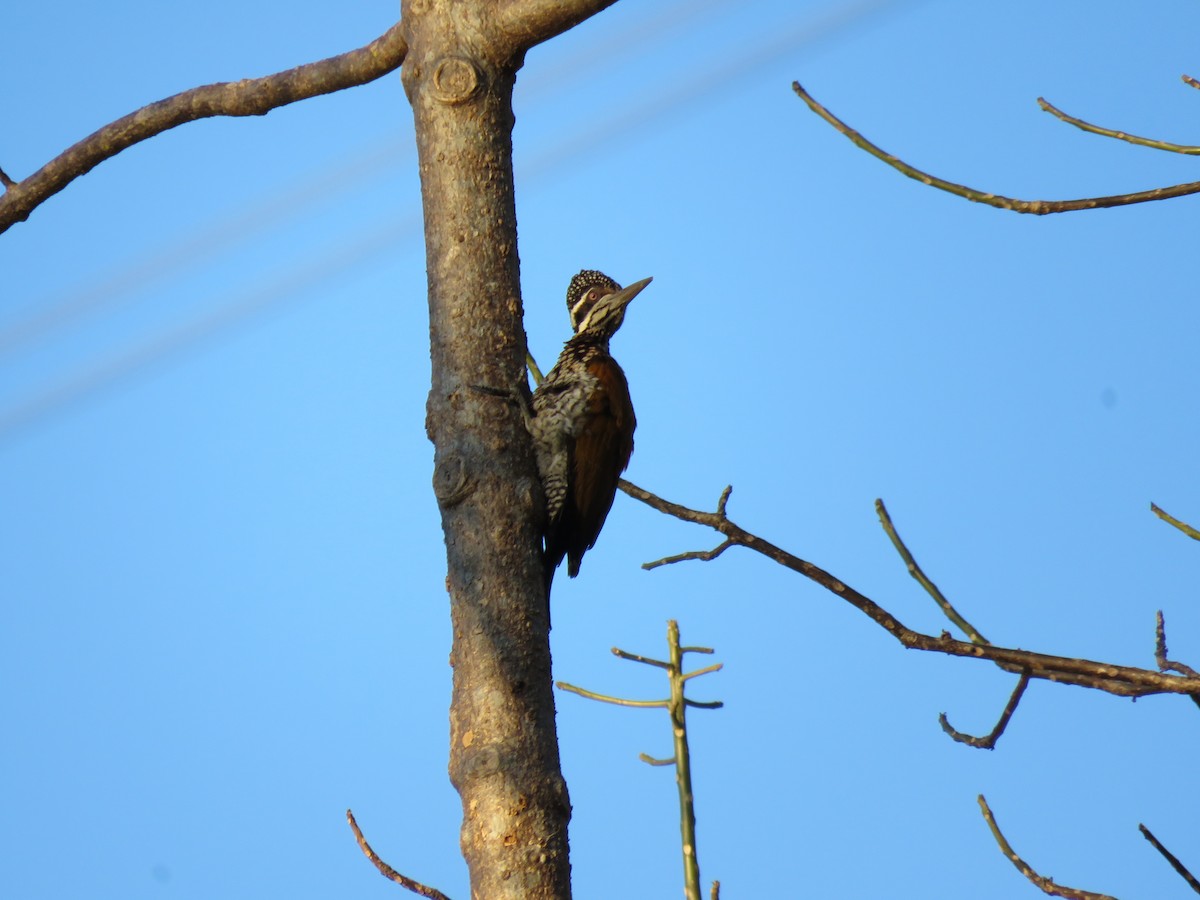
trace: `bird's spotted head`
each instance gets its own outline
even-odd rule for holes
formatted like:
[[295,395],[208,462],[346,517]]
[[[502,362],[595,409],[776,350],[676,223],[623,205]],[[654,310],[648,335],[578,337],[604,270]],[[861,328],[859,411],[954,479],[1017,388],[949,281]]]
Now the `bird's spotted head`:
[[587,333],[604,338],[611,337],[622,324],[626,305],[652,280],[648,278],[624,289],[615,281],[600,271],[584,269],[573,277],[567,290],[566,301],[573,328],[577,335]]

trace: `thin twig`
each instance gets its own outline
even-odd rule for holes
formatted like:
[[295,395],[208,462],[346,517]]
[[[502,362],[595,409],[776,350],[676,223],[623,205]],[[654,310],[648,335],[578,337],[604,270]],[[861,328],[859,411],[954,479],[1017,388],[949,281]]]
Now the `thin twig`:
[[590,699],[621,706],[640,708],[668,708],[670,700],[632,700],[601,694],[584,689],[562,681],[554,683],[559,689],[568,691]]
[[1124,141],[1136,145],[1187,155],[1200,155],[1200,146],[1192,145],[1182,145],[1138,136],[1097,126],[1063,112],[1040,96],[1036,101],[1042,109],[1063,121],[1087,132]]
[[1090,209],[1115,207],[1184,196],[1200,192],[1200,182],[1182,184],[1145,191],[1102,197],[1047,201],[1043,200],[1023,200],[983,191],[937,177],[915,168],[883,150],[837,118],[807,93],[798,82],[793,82],[793,89],[809,108],[860,148],[907,176],[923,183],[971,201],[1024,214],[1042,215]]
[[366,840],[356,821],[352,811],[348,809],[346,815],[349,824],[360,848],[367,857],[386,878],[422,896],[436,900],[449,900],[448,896],[440,891],[409,878],[398,872],[380,858]]
[[1200,531],[1170,515],[1152,502],[1151,505],[1151,511],[1162,520],[1173,526],[1188,536],[1196,540],[1200,540]]
[[986,644],[990,643],[981,633],[958,612],[921,568],[899,535],[882,499],[876,499],[875,508],[884,529],[906,566],[910,574],[932,597],[947,617],[964,632],[973,643]]
[[681,676],[682,680],[686,681],[699,676],[713,672],[720,671],[723,667],[723,663],[717,663],[707,667],[684,674]]
[[1056,884],[1051,878],[1040,875],[1014,851],[1000,830],[982,793],[977,799],[984,817],[1000,849],[1019,871],[1046,894],[1076,900],[1116,900],[1110,896]]
[[676,761],[674,757],[662,759],[652,757],[644,753],[639,753],[638,759],[649,765],[659,767],[671,765],[675,765]]
[[1155,658],[1160,671],[1173,671],[1186,676],[1195,678],[1200,676],[1199,672],[1185,664],[1169,660],[1165,634],[1165,623],[1162,610],[1156,612],[1156,641]]
[[670,669],[670,663],[665,661],[658,660],[629,652],[613,647],[610,651],[616,656],[623,659],[653,666],[664,669]]
[[7,190],[0,198],[0,233],[28,217],[36,207],[105,160],[131,146],[184,123],[208,117],[264,115],[271,110],[304,99],[371,82],[399,68],[408,50],[399,22],[381,36],[362,48],[264,77],[200,86],[151,104],[106,125],[63,152],[32,175],[17,182],[6,181]]
[[1022,672],[1018,683],[1011,696],[996,725],[988,735],[981,738],[956,731],[949,723],[945,713],[939,714],[939,722],[944,731],[954,740],[981,749],[993,749],[998,739],[1003,733],[1028,685],[1030,677],[1028,672]]
[[720,894],[720,880],[715,880],[712,885],[710,896],[710,900],[719,900]]
[[[849,603],[893,636],[906,648],[991,661],[1005,669],[1017,673],[1028,670],[1030,677],[1101,690],[1120,696],[1138,697],[1161,693],[1200,694],[1200,679],[1137,668],[956,640],[945,634],[936,637],[909,629],[892,614],[830,573],[743,529],[731,520],[720,505],[717,512],[699,511],[665,500],[623,479],[618,483],[622,491],[659,511],[684,521],[712,528],[741,546],[745,546],[810,579]],[[728,498],[728,487],[721,497]]]
[[[1155,658],[1160,671],[1173,671],[1185,676],[1195,678],[1200,677],[1200,673],[1185,664],[1173,661],[1168,658],[1165,634],[1165,623],[1162,611],[1158,610],[1156,614],[1156,639]],[[1189,696],[1196,705],[1200,708],[1200,693],[1194,693]]]
[[531,352],[527,348],[526,357],[526,365],[534,381],[535,386],[540,385],[545,378]]
[[0,169],[0,183],[6,190],[16,184],[4,171],[3,169]]
[[654,561],[643,563],[641,569],[650,570],[663,566],[689,560],[710,561],[720,556],[725,550],[734,545],[733,540],[727,540],[714,549],[707,551],[691,551],[667,557]]
[[1200,883],[1180,860],[1167,850],[1148,828],[1143,824],[1139,823],[1139,829],[1143,835],[1189,885],[1196,893],[1200,893]]
[[670,687],[670,700],[654,702],[625,700],[589,691],[561,682],[557,686],[585,697],[617,705],[642,707],[655,706],[667,708],[671,719],[674,750],[673,756],[662,760],[640,752],[639,759],[651,766],[675,765],[679,798],[685,899],[702,900],[696,836],[696,825],[686,718],[687,708],[717,709],[724,705],[720,701],[704,702],[690,700],[685,695],[686,682],[691,678],[719,670],[722,666],[718,664],[684,675],[682,671],[684,655],[688,652],[712,653],[712,649],[703,647],[685,647],[681,645],[678,621],[668,620],[669,663],[665,663],[613,648],[613,653],[624,659],[662,667],[667,670]]

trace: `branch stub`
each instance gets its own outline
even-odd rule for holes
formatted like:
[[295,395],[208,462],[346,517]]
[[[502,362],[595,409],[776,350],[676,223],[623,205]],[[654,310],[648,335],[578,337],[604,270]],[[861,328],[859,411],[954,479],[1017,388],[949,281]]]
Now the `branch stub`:
[[438,61],[434,70],[432,78],[433,93],[437,100],[452,106],[467,102],[479,92],[481,77],[478,69],[470,60],[456,56],[447,56]]

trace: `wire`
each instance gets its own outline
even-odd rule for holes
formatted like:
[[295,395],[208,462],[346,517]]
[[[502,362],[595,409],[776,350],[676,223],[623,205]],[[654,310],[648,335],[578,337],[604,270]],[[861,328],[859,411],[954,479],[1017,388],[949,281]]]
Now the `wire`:
[[[228,217],[200,229],[139,262],[124,267],[105,277],[91,278],[85,287],[74,287],[65,294],[38,304],[41,309],[0,330],[0,359],[16,354],[33,342],[84,317],[121,304],[142,288],[238,245],[256,233],[290,219],[410,161],[414,144],[410,131],[363,151],[330,171],[323,168],[318,176],[310,173]],[[735,0],[682,0],[649,19],[640,21],[562,62],[539,71],[538,75],[519,85],[522,100],[560,91],[594,69],[612,64],[613,59],[653,40],[660,40],[666,30],[696,23],[697,17],[732,4]]]
[[[248,291],[236,301],[63,380],[0,413],[0,439],[8,438],[55,411],[69,406],[100,389],[125,380],[135,372],[210,338],[229,332],[252,319],[255,314],[299,296],[320,281],[367,262],[404,240],[415,240],[419,235],[420,215],[413,215],[398,224],[372,231],[260,287]],[[676,112],[703,95],[713,94],[751,71],[770,64],[801,46],[824,40],[900,4],[903,0],[863,0],[825,13],[744,52],[722,66],[710,68],[698,78],[688,80],[557,144],[520,169],[520,179],[527,183],[544,177],[568,161],[575,163],[649,121],[661,121],[669,113]]]
[[235,301],[51,385],[0,414],[0,438],[5,438],[55,412],[61,411],[104,388],[109,387],[140,373],[151,365],[177,355],[215,336],[230,333],[271,309],[310,293],[312,288],[331,277],[368,261],[404,241],[413,240],[419,235],[420,217],[409,216],[401,222],[371,231],[362,237],[351,241],[254,289],[245,292]]

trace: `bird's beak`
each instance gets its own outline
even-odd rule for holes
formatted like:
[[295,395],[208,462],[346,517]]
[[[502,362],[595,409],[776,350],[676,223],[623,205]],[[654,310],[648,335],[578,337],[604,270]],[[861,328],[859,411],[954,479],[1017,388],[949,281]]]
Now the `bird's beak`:
[[647,277],[620,290],[611,295],[613,303],[624,307],[652,281],[653,277]]

